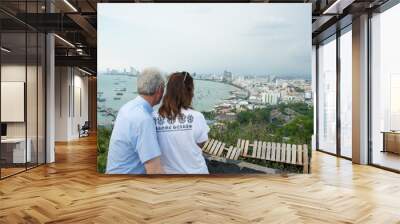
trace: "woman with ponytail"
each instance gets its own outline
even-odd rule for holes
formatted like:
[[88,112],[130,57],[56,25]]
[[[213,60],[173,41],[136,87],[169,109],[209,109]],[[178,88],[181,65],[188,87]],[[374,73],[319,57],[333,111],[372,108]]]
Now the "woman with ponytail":
[[188,72],[177,72],[170,75],[168,81],[165,94],[160,109],[154,115],[154,119],[156,126],[157,136],[161,151],[161,163],[166,174],[209,174],[201,148],[208,139],[209,128],[204,117],[200,112],[196,111],[192,108],[192,102],[194,95],[194,80]]

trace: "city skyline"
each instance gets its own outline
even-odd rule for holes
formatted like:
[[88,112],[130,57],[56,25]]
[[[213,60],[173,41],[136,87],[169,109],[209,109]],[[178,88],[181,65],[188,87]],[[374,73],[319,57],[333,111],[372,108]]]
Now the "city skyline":
[[176,4],[160,5],[147,4],[143,5],[107,4],[99,4],[99,44],[98,67],[99,71],[103,71],[107,68],[122,69],[132,67],[138,70],[148,67],[157,67],[166,73],[184,70],[201,74],[221,74],[225,69],[236,75],[262,75],[295,76],[306,77],[311,76],[311,31],[311,19],[309,15],[310,6],[306,4],[285,5],[281,4],[266,4],[262,7],[251,4],[222,4],[210,6],[209,4],[190,4],[180,5]]
[[[285,79],[298,79],[309,80],[309,81],[313,78],[309,75],[299,75],[295,76],[288,74],[234,74],[232,73],[232,77],[239,78],[252,78],[250,77],[256,78]],[[131,74],[136,75],[135,73],[139,72],[140,71],[136,69],[131,66],[132,67],[124,68],[126,67],[118,68],[106,68],[97,72],[101,75],[104,74],[114,73],[119,74],[123,74],[125,73],[130,75]],[[203,74],[195,71],[186,71],[188,72],[192,75],[194,75],[200,77],[209,77],[211,76],[220,77],[224,76],[224,72],[228,72],[231,73],[229,70],[223,70],[225,71],[214,73]],[[172,73],[170,73],[162,72],[162,75],[166,75],[167,76]],[[133,68],[133,73],[132,71]]]

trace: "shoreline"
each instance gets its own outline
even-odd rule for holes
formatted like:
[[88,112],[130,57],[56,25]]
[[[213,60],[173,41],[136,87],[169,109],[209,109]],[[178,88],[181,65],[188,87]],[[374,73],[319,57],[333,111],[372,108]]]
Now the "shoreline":
[[232,86],[248,93],[247,94],[246,100],[248,99],[250,95],[250,91],[242,87],[232,83],[228,82],[224,82],[216,80],[208,79],[203,79],[193,78],[193,80],[206,81],[207,81],[213,82],[220,83]]
[[[98,126],[104,126],[108,127],[112,126],[111,121],[110,123],[111,119],[109,115],[114,114],[110,111],[106,110],[112,107],[108,106],[107,107],[107,102],[104,102],[104,108],[97,108],[98,120]],[[247,91],[247,95],[246,99],[248,98],[248,91],[245,89],[232,83],[224,82],[216,80],[199,79],[195,79],[193,80],[206,81],[217,83],[225,84],[235,88],[234,90],[231,90],[227,92],[228,94],[227,98],[221,98],[220,101],[223,101],[230,97],[234,97],[237,98],[236,94],[232,92],[245,91]],[[201,112],[211,112],[215,111],[215,107],[221,104],[223,102],[218,102],[216,103],[206,110],[198,110]],[[100,106],[98,103],[98,107]],[[117,112],[118,110],[114,111]]]

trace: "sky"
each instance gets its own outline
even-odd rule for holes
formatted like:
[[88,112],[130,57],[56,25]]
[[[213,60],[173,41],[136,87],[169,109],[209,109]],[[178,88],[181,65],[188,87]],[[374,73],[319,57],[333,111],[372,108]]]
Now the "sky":
[[105,3],[98,5],[98,70],[103,72],[106,68],[119,69],[133,67],[138,70],[148,67],[156,67],[166,73],[181,71],[195,72],[199,74],[221,74],[225,70],[229,71],[236,75],[266,75],[289,76],[311,76],[311,4],[262,4],[258,3],[248,4],[233,3],[229,4],[174,4],[146,3],[140,4],[118,3]]

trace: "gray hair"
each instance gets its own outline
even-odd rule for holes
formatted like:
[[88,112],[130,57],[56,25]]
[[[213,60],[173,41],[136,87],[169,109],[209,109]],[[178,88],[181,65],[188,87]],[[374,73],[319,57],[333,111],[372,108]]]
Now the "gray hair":
[[139,94],[144,95],[151,95],[155,94],[156,90],[162,85],[164,85],[164,79],[161,74],[161,73],[158,69],[154,68],[146,68],[141,72],[137,78],[137,90]]

